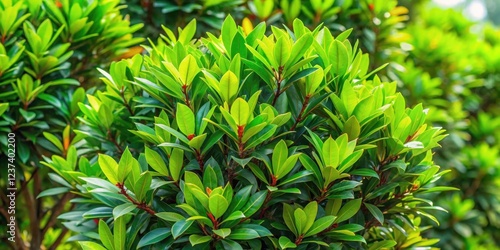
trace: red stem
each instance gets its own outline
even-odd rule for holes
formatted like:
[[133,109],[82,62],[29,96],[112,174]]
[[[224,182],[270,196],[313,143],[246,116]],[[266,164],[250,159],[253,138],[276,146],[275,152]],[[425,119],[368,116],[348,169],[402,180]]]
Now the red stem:
[[120,192],[119,193],[124,195],[126,198],[140,209],[145,211],[151,215],[155,215],[157,213],[145,203],[143,202],[141,203],[132,198],[127,192],[123,183],[117,183],[116,185],[120,190]]
[[290,129],[290,131],[296,130],[295,129],[298,124],[298,123],[302,121],[303,117],[302,117],[308,104],[309,104],[310,96],[311,95],[306,95],[306,96],[301,109],[298,116],[297,117],[293,125]]

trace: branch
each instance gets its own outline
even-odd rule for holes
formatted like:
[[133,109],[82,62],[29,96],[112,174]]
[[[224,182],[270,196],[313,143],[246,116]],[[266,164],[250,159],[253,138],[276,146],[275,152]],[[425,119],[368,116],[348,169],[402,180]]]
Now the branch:
[[108,138],[115,146],[118,150],[120,155],[121,154],[123,153],[123,150],[120,145],[119,145],[114,137],[113,135],[112,137],[111,130],[110,132],[109,128],[107,132]]
[[61,243],[63,239],[68,232],[69,230],[65,227],[64,227],[56,240],[51,246],[49,249],[49,250],[53,250],[57,249],[57,248]]
[[282,77],[283,66],[280,66],[277,73],[273,68],[273,70],[275,75],[277,87],[275,94],[274,92],[274,97],[271,105],[274,106],[277,100],[282,93],[281,90],[281,84],[283,80]]
[[303,118],[304,117],[302,117],[308,104],[309,104],[310,96],[311,95],[306,95],[306,96],[301,109],[294,123],[290,129],[290,131],[294,131],[299,122],[301,122]]
[[193,110],[193,107],[191,105],[191,101],[190,103],[189,96],[187,90],[188,85],[187,87],[187,85],[183,85],[182,87],[182,91],[184,95],[185,99],[186,100],[184,100],[187,106],[192,110]]
[[51,210],[52,211],[50,216],[47,222],[43,228],[42,231],[42,238],[44,237],[48,230],[54,226],[57,221],[57,217],[63,212],[64,208],[68,201],[74,197],[74,194],[70,193],[65,193],[57,203]]
[[140,209],[145,211],[151,215],[155,215],[156,213],[154,210],[145,203],[144,202],[140,203],[130,196],[127,192],[123,183],[117,183],[116,185],[120,190],[120,194],[123,194],[126,198]]
[[27,181],[23,182],[22,183],[20,189],[16,192],[16,196],[17,195],[21,194],[29,183],[33,178],[38,171],[39,169],[38,167],[36,168],[35,169],[33,173]]
[[123,85],[120,91],[120,95],[123,101],[123,102],[127,109],[130,114],[130,115],[134,116],[134,114],[133,110],[132,110],[130,105],[127,102],[124,95],[124,87]]

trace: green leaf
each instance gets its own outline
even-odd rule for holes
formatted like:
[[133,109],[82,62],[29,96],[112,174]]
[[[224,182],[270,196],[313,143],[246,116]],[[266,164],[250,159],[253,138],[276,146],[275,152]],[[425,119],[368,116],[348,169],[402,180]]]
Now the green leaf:
[[303,235],[301,234],[305,233],[305,228],[308,222],[308,218],[303,209],[297,208],[294,212],[294,220],[298,235]]
[[300,153],[290,156],[287,160],[286,158],[286,160],[276,173],[276,176],[275,176],[278,180],[282,178],[288,174],[294,167],[300,155]]
[[333,224],[335,220],[335,216],[328,215],[320,218],[313,223],[311,227],[307,232],[304,237],[307,237],[315,235],[321,232],[326,229]]
[[114,242],[113,240],[114,238],[112,234],[110,229],[104,220],[99,220],[98,233],[99,231],[99,237],[103,245],[108,249],[113,250],[114,248]]
[[274,47],[274,54],[277,65],[276,64],[277,67],[284,66],[290,56],[290,45],[286,39],[288,39],[284,37],[279,37]]
[[381,210],[376,206],[368,203],[364,203],[364,204],[366,207],[375,218],[378,221],[383,225],[384,221],[384,216]]
[[189,240],[192,246],[205,243],[211,241],[212,237],[207,235],[204,236],[200,235],[196,235],[194,234],[189,236]]
[[165,239],[169,236],[170,236],[171,232],[170,228],[157,228],[150,231],[142,237],[137,246],[137,248],[139,248],[157,243]]
[[343,76],[346,72],[348,68],[349,63],[348,58],[349,58],[347,49],[345,45],[341,42],[337,40],[335,40],[330,49],[329,53],[330,59],[331,57],[332,70],[335,75],[338,75]]
[[284,140],[280,140],[276,145],[274,148],[272,158],[273,173],[275,176],[278,175],[278,172],[282,172],[281,168],[282,168],[284,164],[288,157],[288,148],[285,141]]
[[183,216],[180,214],[172,212],[159,212],[154,215],[166,221],[172,222],[176,222],[185,219],[184,216]]
[[179,72],[183,85],[191,85],[192,82],[196,75],[200,72],[200,68],[197,64],[196,59],[190,54],[188,54],[182,61],[179,66]]
[[179,36],[178,41],[183,44],[188,44],[193,38],[196,32],[196,18],[193,18],[184,28],[180,33]]
[[348,202],[344,205],[336,215],[337,217],[335,220],[336,223],[339,223],[348,219],[355,215],[359,210],[361,206],[362,199],[356,199]]
[[220,228],[222,229],[213,230],[214,233],[218,235],[224,239],[225,238],[231,234],[231,229],[229,228]]
[[248,228],[237,228],[239,229],[234,229],[231,234],[228,238],[230,239],[237,240],[249,240],[257,238],[260,238],[260,236],[258,232],[252,229]]
[[114,220],[114,228],[113,232],[114,238],[114,242],[115,250],[125,250],[126,232],[126,223],[124,217],[120,217]]
[[249,217],[259,210],[262,205],[263,205],[265,198],[267,194],[267,191],[259,191],[251,196],[249,200],[243,207],[241,210],[245,215],[247,217]]
[[[9,103],[0,103],[0,116],[2,116],[4,112],[8,109],[9,105]],[[47,132],[44,132],[44,136],[45,134]]]
[[176,121],[180,131],[185,135],[187,136],[194,135],[195,131],[195,118],[194,114],[191,109],[187,106],[183,104],[179,103],[177,103]]
[[295,236],[298,237],[299,235],[296,228],[294,218],[294,211],[291,205],[287,204],[288,203],[283,203],[283,218],[286,225]]
[[231,50],[230,52],[231,45],[233,38],[237,32],[237,27],[235,22],[231,15],[228,15],[225,19],[222,26],[221,31],[221,33],[222,41],[229,55],[231,55]]
[[173,238],[176,239],[181,235],[192,225],[194,221],[188,221],[185,219],[178,221],[172,226],[171,231]]
[[109,181],[113,184],[119,183],[118,182],[117,177],[118,165],[116,161],[111,157],[107,155],[99,154],[98,162],[101,169]]
[[129,203],[125,203],[117,206],[113,209],[113,216],[116,221],[119,217],[120,217],[134,210],[137,206],[133,204]]
[[335,140],[330,137],[324,142],[322,150],[323,152],[323,158],[326,166],[330,166],[336,169],[339,163],[339,149],[337,144]]
[[141,202],[143,202],[146,194],[150,189],[152,178],[151,174],[148,172],[142,174],[134,185],[134,192],[138,201]]
[[214,170],[211,166],[210,166],[206,168],[203,173],[203,185],[211,189],[216,189],[214,188],[218,187],[218,181],[217,176]]
[[200,150],[207,136],[207,134],[206,133],[201,135],[193,137],[189,142],[188,145],[196,150]]
[[393,240],[384,240],[382,241],[374,242],[374,243],[370,245],[369,250],[387,249],[391,249],[393,247],[397,244],[397,242]]
[[180,149],[176,148],[175,147],[172,151],[170,158],[169,165],[170,170],[172,178],[174,181],[178,181],[180,178],[180,173],[183,167],[184,151]]
[[224,246],[224,249],[229,250],[243,250],[242,246],[238,243],[234,241],[227,239],[225,239],[221,241],[223,246]]
[[242,126],[246,125],[248,121],[250,115],[249,110],[249,106],[247,102],[241,98],[237,98],[231,107],[231,112],[230,110],[231,115],[234,119],[237,125]]
[[63,146],[61,140],[54,135],[50,133],[46,132],[43,132],[44,137],[52,143],[62,152],[64,151]]
[[37,199],[42,197],[51,196],[55,196],[59,194],[65,193],[70,191],[72,189],[65,187],[55,187],[57,188],[53,188],[42,191],[37,197]]
[[236,96],[238,92],[239,86],[239,79],[233,72],[229,71],[222,76],[220,83],[220,93],[224,101],[228,102],[230,104],[232,101]]
[[246,218],[244,214],[242,213],[244,212],[239,211],[235,211],[229,215],[221,224],[225,222],[233,221],[236,220],[244,218]]
[[147,163],[157,172],[166,177],[170,176],[166,165],[163,159],[160,155],[160,154],[153,150],[147,147],[145,147],[145,155]]
[[306,222],[303,228],[303,233],[306,233],[311,227],[316,219],[316,217],[318,209],[318,205],[316,201],[314,201],[307,204],[303,211],[306,214],[307,218]]
[[282,250],[283,249],[291,248],[295,248],[297,247],[296,244],[295,244],[288,238],[284,236],[281,236],[279,239],[279,244]]
[[83,242],[78,242],[82,248],[82,250],[109,250],[104,247],[94,242],[86,241],[81,241]]
[[374,169],[366,168],[359,168],[361,169],[356,169],[348,173],[351,175],[354,175],[368,177],[373,177],[378,179],[380,178],[376,171],[372,170]]
[[133,167],[139,167],[139,165],[136,159],[135,160],[127,147],[124,151],[121,157],[118,165],[117,176],[117,181],[121,183],[123,183],[126,178],[130,172],[131,172]]
[[216,194],[215,195],[211,195],[209,198],[209,209],[210,211],[216,219],[220,218],[225,212],[227,209],[229,205],[227,201],[222,195]]

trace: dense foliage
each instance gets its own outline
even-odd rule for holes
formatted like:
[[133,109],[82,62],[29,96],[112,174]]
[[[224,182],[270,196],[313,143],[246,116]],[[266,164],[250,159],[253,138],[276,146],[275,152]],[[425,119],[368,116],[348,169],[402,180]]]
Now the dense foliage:
[[[243,248],[302,248],[409,248],[435,246],[445,249],[496,249],[500,242],[498,175],[499,156],[498,81],[500,34],[496,27],[472,23],[455,11],[428,8],[427,1],[391,1],[203,0],[147,0],[121,1],[129,6],[118,6],[120,0],[50,0],[22,1],[0,0],[0,121],[2,162],[6,153],[6,133],[15,132],[17,139],[18,232],[14,249],[56,249],[62,241],[78,241],[86,249],[149,248],[153,246]],[[131,37],[135,32],[151,39],[147,45],[135,46],[144,39]],[[0,209],[0,230],[5,226],[6,212]],[[448,186],[458,187],[461,191],[443,192]],[[132,15],[131,24],[119,12]],[[439,172],[433,161],[448,171]],[[0,193],[2,207],[8,200]]]
[[[107,89],[88,96],[89,104],[80,104],[84,126],[76,132],[87,142],[78,147],[71,146],[66,158],[56,156],[44,163],[66,180],[64,186],[72,186],[80,196],[73,211],[60,216],[65,226],[80,234],[74,236],[85,249],[125,249],[155,246],[179,248],[306,248],[315,245],[337,248],[424,247],[436,242],[419,237],[420,215],[436,220],[429,212],[438,208],[418,195],[448,189],[432,185],[443,173],[433,164],[431,151],[443,137],[443,130],[425,125],[426,113],[420,104],[409,110],[402,96],[396,92],[396,83],[383,82],[370,71],[368,55],[347,40],[350,30],[334,38],[328,29],[319,27],[312,32],[296,19],[293,32],[272,27],[268,36],[264,23],[247,33],[229,17],[224,22],[220,36],[211,35],[194,42],[195,22],[191,22],[176,38],[167,29],[167,37],[147,50],[150,56],[139,56],[111,65],[110,73],[102,71]],[[77,149],[85,154],[77,161]]]
[[[54,153],[66,156],[70,140],[76,141],[80,140],[70,131],[79,123],[76,117],[79,112],[78,103],[85,101],[85,92],[84,88],[74,89],[80,85],[91,86],[98,81],[98,74],[93,67],[106,67],[116,58],[127,52],[129,46],[140,42],[145,39],[132,37],[133,32],[140,29],[142,25],[130,26],[129,21],[123,18],[119,11],[118,1],[36,1],[32,0],[22,1],[0,0],[0,112],[1,118],[0,123],[0,150],[2,164],[7,163],[7,134],[11,132],[16,133],[16,176],[18,181],[17,200],[18,210],[16,214],[18,224],[14,248],[19,249],[40,249],[40,245],[56,247],[64,240],[67,230],[56,225],[57,219],[73,195],[67,192],[60,199],[42,198],[53,194],[41,192],[51,187],[47,168],[41,167],[40,160]],[[6,233],[8,199],[3,189],[0,194],[1,202],[0,229]],[[7,182],[7,165],[2,166],[2,177],[0,184],[4,188]],[[2,244],[13,243],[6,240],[6,234],[2,234]],[[57,176],[50,173],[50,179],[57,180]],[[59,142],[54,145],[50,142]]]

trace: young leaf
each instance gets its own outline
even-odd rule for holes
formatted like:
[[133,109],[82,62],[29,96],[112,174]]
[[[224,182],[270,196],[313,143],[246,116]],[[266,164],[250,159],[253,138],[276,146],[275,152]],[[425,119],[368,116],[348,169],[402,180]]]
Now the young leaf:
[[234,119],[237,125],[242,126],[246,125],[250,116],[249,106],[247,102],[241,98],[237,98],[231,107],[231,115]]
[[185,135],[189,137],[189,136],[194,135],[195,131],[195,117],[193,111],[187,106],[183,104],[177,102],[177,106],[176,121],[180,131]]
[[100,154],[98,158],[99,165],[101,169],[109,181],[114,184],[118,183],[117,174],[118,169],[118,165],[116,161],[111,157],[107,155]]
[[191,85],[196,75],[200,72],[200,68],[197,64],[196,60],[193,55],[188,54],[182,61],[180,64],[179,68],[179,72],[183,85]]
[[209,207],[210,211],[216,219],[220,218],[225,212],[227,209],[229,205],[227,201],[222,195],[216,194],[215,195],[211,195],[209,198]]
[[157,172],[164,176],[170,176],[166,165],[163,159],[160,155],[160,154],[153,150],[148,148],[149,147],[145,147],[145,155],[147,163]]

